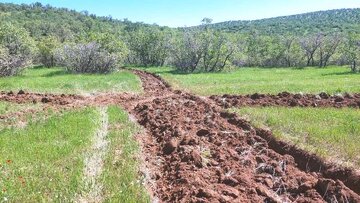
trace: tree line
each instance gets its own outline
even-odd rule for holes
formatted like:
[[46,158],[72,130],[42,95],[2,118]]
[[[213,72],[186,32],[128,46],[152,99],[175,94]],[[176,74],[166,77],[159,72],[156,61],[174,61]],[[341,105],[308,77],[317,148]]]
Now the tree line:
[[127,20],[120,21],[107,17],[99,17],[84,12],[80,13],[37,3],[29,5],[0,4],[0,23],[0,75],[7,76],[16,74],[31,64],[41,64],[47,67],[60,66],[64,67],[67,71],[77,73],[81,72],[90,73],[108,73],[119,67],[127,65],[140,66],[173,66],[179,71],[187,73],[196,72],[214,72],[221,71],[227,67],[294,67],[317,66],[321,68],[330,65],[349,65],[354,72],[359,71],[360,53],[360,35],[355,33],[339,32],[321,32],[299,35],[284,34],[270,35],[264,34],[254,28],[248,32],[227,32],[214,28],[211,19],[205,18],[202,22],[202,26],[187,28],[170,28],[131,22]]

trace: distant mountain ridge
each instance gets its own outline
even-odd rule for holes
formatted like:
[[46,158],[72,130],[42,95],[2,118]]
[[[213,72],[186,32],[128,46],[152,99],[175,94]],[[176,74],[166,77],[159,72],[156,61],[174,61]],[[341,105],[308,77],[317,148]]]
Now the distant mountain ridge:
[[360,33],[360,8],[355,8],[353,9],[338,9],[334,10],[320,11],[294,15],[277,17],[257,20],[250,20],[228,21],[207,25],[213,28],[219,30],[230,32],[238,32],[247,33],[255,30],[261,34],[273,35],[274,34],[290,34],[303,35],[320,32],[327,33],[331,32],[354,33]]

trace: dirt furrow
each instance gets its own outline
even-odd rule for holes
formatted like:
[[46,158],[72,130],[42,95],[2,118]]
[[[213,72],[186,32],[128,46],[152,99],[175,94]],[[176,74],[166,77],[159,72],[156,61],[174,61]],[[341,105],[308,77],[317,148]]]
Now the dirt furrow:
[[[157,77],[140,71],[136,71],[142,80],[145,91],[151,89],[147,96],[168,94],[167,97],[158,98],[138,104],[134,109],[129,109],[141,125],[147,130],[148,134],[139,138],[142,143],[145,159],[157,187],[152,192],[163,202],[360,202],[359,175],[354,171],[349,169],[351,177],[341,177],[338,172],[331,176],[330,167],[322,169],[321,166],[327,166],[322,160],[301,150],[296,154],[286,150],[290,145],[280,145],[278,141],[272,139],[272,135],[255,128],[245,121],[239,119],[236,115],[223,112],[221,108],[205,99],[186,93],[176,92],[170,93],[170,89],[164,89],[164,85]],[[274,149],[280,146],[284,149]],[[338,166],[331,169],[336,171]],[[155,87],[160,83],[160,88]]]
[[210,99],[214,101],[219,105],[225,108],[235,107],[252,106],[275,106],[298,107],[333,107],[338,108],[347,107],[356,108],[360,108],[360,93],[355,94],[335,95],[329,95],[325,93],[321,93],[317,95],[311,94],[292,94],[287,92],[283,92],[276,95],[264,94],[240,95],[231,95],[215,96],[217,95],[210,96]]

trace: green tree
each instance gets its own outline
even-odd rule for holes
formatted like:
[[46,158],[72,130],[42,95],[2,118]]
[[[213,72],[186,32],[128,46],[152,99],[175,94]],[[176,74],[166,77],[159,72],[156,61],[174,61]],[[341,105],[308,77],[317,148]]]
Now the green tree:
[[15,26],[10,23],[7,23],[0,25],[0,39],[1,59],[0,70],[1,68],[0,76],[8,76],[16,74],[20,72],[24,67],[30,63],[33,55],[36,49],[35,43],[29,35],[25,29],[21,28]]
[[40,40],[37,45],[39,53],[39,57],[40,61],[44,66],[48,67],[52,67],[56,65],[55,55],[55,51],[60,47],[60,43],[57,37],[51,36],[47,36],[49,37],[45,37]]

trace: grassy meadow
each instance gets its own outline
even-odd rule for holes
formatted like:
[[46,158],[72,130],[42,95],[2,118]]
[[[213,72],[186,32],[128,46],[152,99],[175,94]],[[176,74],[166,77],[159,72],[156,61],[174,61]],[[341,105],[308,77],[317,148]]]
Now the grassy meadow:
[[67,73],[63,68],[29,68],[24,70],[20,75],[4,78],[0,78],[0,91],[17,91],[21,89],[30,92],[51,93],[84,94],[102,92],[115,92],[119,93],[124,92],[133,92],[137,93],[141,92],[141,87],[140,80],[135,75],[128,71],[122,70],[107,75],[95,74],[75,74]]
[[1,175],[0,180],[0,200],[14,202],[43,202],[64,201],[69,202],[81,187],[83,167],[83,154],[91,143],[91,139],[98,125],[97,118],[99,113],[93,108],[86,108],[86,109],[67,112],[60,116],[55,115],[49,118],[45,121],[30,123],[23,129],[19,129],[13,128],[0,131],[0,171]]
[[29,109],[34,109],[39,108],[39,105],[37,104],[20,104],[9,102],[4,101],[0,101],[0,115],[8,114],[13,113],[24,110]]
[[173,68],[156,67],[151,68],[146,68],[145,70],[158,74],[169,82],[175,89],[183,89],[203,96],[229,94],[241,94],[264,93],[269,93],[276,94],[280,92],[286,91],[294,93],[315,93],[326,92],[332,94],[342,92],[360,92],[360,74],[351,73],[348,67],[307,68],[300,69],[290,68],[238,68],[228,72],[212,73],[203,73],[183,74],[176,72]]
[[[69,111],[59,115],[54,115],[43,121],[30,122],[24,129],[11,128],[0,130],[0,202],[71,202],[76,200],[78,195],[86,190],[83,180],[84,161],[85,157],[92,150],[92,138],[99,126],[99,111],[95,108],[87,108],[80,110]],[[126,112],[115,106],[110,106],[107,112],[109,116],[109,133],[107,137],[109,144],[104,161],[104,167],[99,179],[103,186],[102,190],[105,202],[149,202],[149,198],[143,185],[139,172],[139,147],[134,136],[141,129],[130,121]]]
[[360,110],[347,108],[342,109],[328,108],[296,108],[274,107],[245,107],[231,110],[250,120],[252,124],[258,127],[269,127],[277,138],[287,141],[309,151],[317,154],[333,162],[339,162],[344,165],[360,167]]
[[149,196],[144,188],[143,183],[139,174],[139,157],[140,149],[138,144],[134,137],[136,133],[139,133],[140,129],[136,124],[130,121],[127,113],[118,107],[114,106],[110,106],[108,109],[109,121],[109,133],[108,138],[110,143],[106,159],[105,160],[105,169],[102,176],[105,194],[105,202],[128,202],[133,203],[150,202]]

